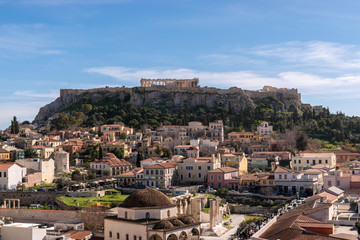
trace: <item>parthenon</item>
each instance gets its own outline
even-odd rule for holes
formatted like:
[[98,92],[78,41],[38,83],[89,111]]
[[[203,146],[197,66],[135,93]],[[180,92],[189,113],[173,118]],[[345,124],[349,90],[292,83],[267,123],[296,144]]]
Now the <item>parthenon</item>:
[[190,87],[198,87],[199,80],[198,78],[195,78],[191,79],[141,79],[141,87],[163,86],[171,86],[183,88]]

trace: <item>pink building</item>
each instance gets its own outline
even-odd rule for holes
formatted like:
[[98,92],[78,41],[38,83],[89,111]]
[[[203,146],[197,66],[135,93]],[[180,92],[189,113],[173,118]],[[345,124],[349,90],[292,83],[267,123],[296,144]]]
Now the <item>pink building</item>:
[[336,170],[333,174],[325,175],[324,178],[324,188],[327,189],[333,186],[343,189],[350,189],[353,175],[352,173],[345,173],[341,170]]
[[238,173],[238,169],[230,167],[221,167],[223,168],[219,168],[209,171],[208,170],[208,175],[207,182],[209,187],[216,189],[224,188],[231,189],[238,189],[239,187],[240,182]]

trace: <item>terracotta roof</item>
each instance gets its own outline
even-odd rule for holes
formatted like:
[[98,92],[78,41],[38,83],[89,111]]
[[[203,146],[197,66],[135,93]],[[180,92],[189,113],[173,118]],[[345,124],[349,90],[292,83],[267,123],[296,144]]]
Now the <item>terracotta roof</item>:
[[164,162],[166,163],[161,163],[150,166],[146,166],[143,168],[148,169],[164,168],[172,168],[177,166],[177,163],[175,162]]
[[230,167],[221,167],[223,168],[219,168],[212,170],[208,171],[208,173],[223,172],[223,173],[236,172],[238,171],[238,169]]
[[144,188],[146,189],[139,190],[133,193],[128,197],[127,197],[123,203],[119,205],[119,207],[132,208],[136,207],[137,208],[158,207],[164,207],[162,208],[172,207],[176,205],[163,193],[157,190],[150,188]]
[[0,169],[3,170],[8,169],[14,165],[18,165],[19,167],[24,168],[24,166],[20,164],[16,163],[4,163],[0,164]]
[[256,181],[258,180],[258,176],[254,174],[244,174],[242,175],[241,176],[241,181]]
[[100,160],[97,159],[91,163],[101,163],[106,164],[110,166],[131,166],[131,163],[123,159],[119,159],[112,153],[106,153],[104,157]]
[[90,231],[82,231],[70,230],[72,231],[68,231],[67,234],[69,234],[71,239],[79,240],[83,240],[90,235],[92,235],[92,232]]
[[295,171],[294,170],[279,166],[278,166],[274,172],[277,173],[288,173],[286,172],[294,173]]
[[8,153],[10,152],[4,149],[0,148],[0,153]]

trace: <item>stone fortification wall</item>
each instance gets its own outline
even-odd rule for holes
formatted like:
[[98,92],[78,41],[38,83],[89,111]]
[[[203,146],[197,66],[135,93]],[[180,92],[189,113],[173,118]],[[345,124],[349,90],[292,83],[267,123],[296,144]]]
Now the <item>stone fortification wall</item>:
[[85,90],[75,89],[60,89],[60,97],[53,102],[41,108],[34,121],[36,123],[40,123],[45,121],[52,117],[57,113],[86,97],[91,102],[95,102],[106,97],[121,102],[127,102],[132,104],[136,107],[139,106],[166,107],[173,110],[179,109],[187,107],[206,106],[210,108],[221,106],[228,108],[232,108],[236,111],[250,107],[254,107],[260,103],[268,102],[274,104],[278,112],[301,109],[301,99],[296,89],[280,89],[272,88],[259,91],[250,91],[235,87],[228,89],[223,89],[203,87],[189,88],[181,88],[173,86],[152,86],[150,87],[140,87],[128,88],[124,87],[110,88],[108,87]]
[[12,218],[14,222],[37,223],[43,223],[52,224],[58,221],[65,221],[80,220],[79,211],[53,210],[49,210],[27,209],[16,209],[0,208],[0,217],[8,217]]

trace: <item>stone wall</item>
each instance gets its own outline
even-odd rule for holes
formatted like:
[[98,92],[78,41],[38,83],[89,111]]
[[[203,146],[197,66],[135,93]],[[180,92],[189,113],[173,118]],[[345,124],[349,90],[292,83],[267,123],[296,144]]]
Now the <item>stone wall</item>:
[[273,209],[265,207],[259,206],[238,205],[229,204],[229,207],[232,214],[260,214],[273,213],[274,211]]
[[80,220],[79,212],[75,211],[55,210],[49,210],[27,209],[14,209],[0,208],[0,217],[8,217],[12,218],[14,222],[37,223],[48,223],[52,224],[57,221],[65,221]]
[[45,204],[52,205],[54,204],[57,197],[63,196],[68,193],[64,192],[22,192],[18,191],[20,192],[0,192],[0,200],[1,204],[5,201],[3,200],[7,198],[14,199],[20,199],[21,201],[21,206],[28,206],[31,204]]

